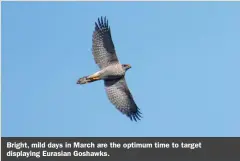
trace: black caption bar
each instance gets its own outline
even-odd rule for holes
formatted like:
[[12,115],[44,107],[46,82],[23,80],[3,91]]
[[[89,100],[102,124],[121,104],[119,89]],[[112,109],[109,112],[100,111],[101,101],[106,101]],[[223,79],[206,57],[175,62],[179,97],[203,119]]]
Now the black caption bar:
[[162,160],[167,161],[240,161],[240,137],[236,138],[182,138],[162,138],[158,137],[124,138],[116,138],[110,137],[98,138],[94,137],[64,138],[55,138],[53,137],[49,138],[21,137],[17,138],[9,137],[2,137],[1,141],[2,151],[2,161],[21,161],[23,160],[36,161],[87,161],[158,161]]

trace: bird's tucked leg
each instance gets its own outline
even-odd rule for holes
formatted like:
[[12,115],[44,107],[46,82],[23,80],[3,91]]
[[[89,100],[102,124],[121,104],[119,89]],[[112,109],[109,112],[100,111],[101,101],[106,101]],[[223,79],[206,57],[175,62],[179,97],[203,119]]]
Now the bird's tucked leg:
[[77,83],[78,84],[84,84],[92,82],[99,80],[101,80],[101,78],[100,78],[98,73],[95,73],[95,74],[88,76],[83,77],[78,80]]

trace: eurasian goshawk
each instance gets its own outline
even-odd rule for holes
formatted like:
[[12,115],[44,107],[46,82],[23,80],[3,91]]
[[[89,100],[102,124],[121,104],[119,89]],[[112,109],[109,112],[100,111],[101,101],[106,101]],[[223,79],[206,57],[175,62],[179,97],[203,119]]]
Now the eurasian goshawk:
[[98,18],[98,22],[95,22],[95,29],[93,33],[92,44],[92,52],[96,63],[101,70],[91,75],[80,78],[77,82],[77,84],[84,84],[100,80],[103,80],[108,97],[112,104],[115,105],[118,110],[127,116],[132,120],[138,121],[141,117],[141,113],[134,100],[132,95],[129,90],[125,78],[125,72],[132,67],[128,64],[120,64],[116,54],[115,48],[111,36],[111,32],[106,17]]

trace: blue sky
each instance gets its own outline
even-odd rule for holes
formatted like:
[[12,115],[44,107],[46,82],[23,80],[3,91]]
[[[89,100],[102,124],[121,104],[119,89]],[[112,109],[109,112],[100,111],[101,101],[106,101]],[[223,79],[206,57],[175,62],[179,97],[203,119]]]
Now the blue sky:
[[[239,136],[240,108],[240,77],[239,73],[240,65],[240,23],[239,19],[240,11],[240,2],[234,2],[2,2],[2,136]],[[111,28],[113,40],[121,63],[128,63],[133,66],[126,74],[127,83],[144,117],[140,122],[131,122],[128,118],[117,111],[107,98],[102,81],[80,86],[76,84],[78,78],[96,72],[98,68],[93,59],[91,52],[92,34],[95,22],[99,16],[107,16]]]

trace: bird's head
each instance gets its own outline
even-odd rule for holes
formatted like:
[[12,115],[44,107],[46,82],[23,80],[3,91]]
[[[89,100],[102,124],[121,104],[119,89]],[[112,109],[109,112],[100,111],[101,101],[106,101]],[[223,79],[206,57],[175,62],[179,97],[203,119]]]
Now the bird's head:
[[123,64],[122,66],[125,71],[126,71],[131,68],[131,65],[129,64]]

